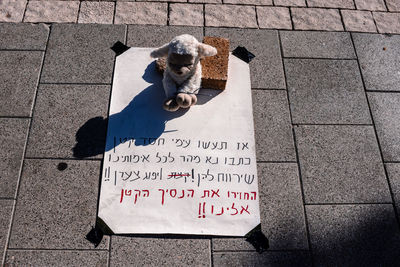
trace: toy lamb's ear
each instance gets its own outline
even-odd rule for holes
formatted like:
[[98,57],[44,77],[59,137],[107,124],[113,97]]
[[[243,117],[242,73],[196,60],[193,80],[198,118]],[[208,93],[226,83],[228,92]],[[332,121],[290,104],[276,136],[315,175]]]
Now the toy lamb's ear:
[[168,55],[169,47],[169,43],[168,43],[164,45],[163,46],[152,51],[150,55],[152,58],[156,58],[165,57]]
[[198,46],[198,53],[199,55],[204,57],[213,56],[217,54],[217,49],[212,46],[203,43],[199,43]]

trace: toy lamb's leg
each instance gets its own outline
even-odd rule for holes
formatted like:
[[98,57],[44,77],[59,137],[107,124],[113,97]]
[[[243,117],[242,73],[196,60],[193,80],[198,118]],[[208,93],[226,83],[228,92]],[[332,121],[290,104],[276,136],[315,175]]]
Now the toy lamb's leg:
[[168,73],[169,72],[164,72],[163,85],[165,93],[167,100],[163,103],[163,108],[168,111],[175,111],[179,109],[179,105],[176,101],[175,96],[176,90],[177,92],[176,83],[172,79]]
[[197,98],[196,94],[197,94],[200,88],[201,84],[201,66],[202,65],[198,64],[196,71],[191,78],[190,78],[183,83],[178,89],[178,94],[176,98],[177,100],[178,105],[183,108],[187,108],[197,103]]

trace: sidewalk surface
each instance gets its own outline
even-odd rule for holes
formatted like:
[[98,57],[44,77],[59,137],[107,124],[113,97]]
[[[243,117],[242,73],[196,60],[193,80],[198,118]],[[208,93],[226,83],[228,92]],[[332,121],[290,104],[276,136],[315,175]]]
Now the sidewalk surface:
[[[174,2],[84,1],[40,1],[0,0],[0,185],[0,260],[4,266],[309,266],[399,266],[400,257],[400,34],[400,0],[223,0],[180,0]],[[95,223],[108,108],[116,53],[109,48],[117,41],[136,47],[158,47],[181,33],[189,33],[201,40],[204,35],[229,37],[232,48],[243,45],[257,57],[250,63],[259,179],[262,229],[270,241],[270,250],[260,254],[242,238],[217,238],[186,236],[105,236],[97,249],[84,237]]]

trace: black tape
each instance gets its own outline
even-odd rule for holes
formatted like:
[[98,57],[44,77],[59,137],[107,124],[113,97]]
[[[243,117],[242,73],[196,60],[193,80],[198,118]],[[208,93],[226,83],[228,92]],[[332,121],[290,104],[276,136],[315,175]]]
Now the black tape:
[[244,47],[240,46],[239,46],[233,50],[232,53],[234,55],[240,59],[248,63],[255,57],[255,55],[249,51]]
[[117,41],[111,48],[116,54],[118,56],[120,55],[129,49],[130,47],[127,46],[122,43],[123,42]]
[[92,243],[93,245],[94,243],[95,248],[100,244],[104,235],[103,231],[98,227],[96,226],[97,227],[92,227],[91,231],[86,235],[86,239]]
[[257,252],[261,253],[260,254],[267,250],[269,247],[269,241],[267,237],[262,233],[261,228],[261,224],[260,224],[256,227],[246,235],[246,241],[253,245]]

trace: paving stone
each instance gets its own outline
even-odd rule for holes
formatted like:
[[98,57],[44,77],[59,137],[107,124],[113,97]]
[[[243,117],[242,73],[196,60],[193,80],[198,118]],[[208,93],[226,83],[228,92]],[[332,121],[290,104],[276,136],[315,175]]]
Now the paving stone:
[[4,49],[33,50],[45,50],[49,31],[49,27],[44,24],[36,24],[14,23],[0,23],[0,49]]
[[400,1],[398,0],[386,0],[386,4],[389,11],[399,12],[400,10]]
[[105,138],[106,130],[104,126],[99,129],[82,128],[88,120],[97,117],[107,117],[110,86],[106,85],[40,85],[38,93],[31,130],[26,153],[28,157],[39,157],[72,158],[78,155],[94,156],[101,158],[104,151]]
[[75,23],[77,19],[79,8],[79,1],[29,1],[25,13],[24,22],[42,22]]
[[109,24],[113,24],[114,10],[114,2],[98,2],[82,1],[79,14],[78,23],[92,23]]
[[334,9],[309,8],[292,8],[292,17],[295,29],[308,30],[313,30],[336,31],[344,31],[340,15],[338,10]]
[[158,26],[150,25],[146,26],[140,25],[129,25],[128,28],[127,45],[137,47],[159,47],[171,41],[175,36],[187,33],[192,35],[200,41],[203,39],[203,27],[193,27],[171,26]]
[[311,256],[308,252],[300,251],[281,252],[273,251],[266,251],[261,254],[254,252],[223,252],[213,253],[213,266],[263,266],[267,267],[286,266],[312,266]]
[[167,3],[147,2],[116,2],[115,20],[114,23],[117,24],[144,24],[163,25],[167,25],[168,13],[167,7]]
[[235,49],[238,46],[243,46],[245,47],[256,56],[250,63],[251,82],[252,88],[261,88],[282,89],[286,89],[283,68],[277,31],[265,30],[247,29],[205,28],[205,35],[212,36],[218,36],[230,39],[230,46],[231,50]]
[[308,6],[309,7],[318,7],[335,8],[355,9],[354,5],[353,0],[328,0],[330,1],[322,0],[307,0]]
[[372,13],[368,11],[357,11],[347,10],[343,10],[341,11],[346,31],[370,32],[376,32],[376,28],[375,23],[373,19]]
[[169,24],[172,25],[180,25],[199,26],[203,26],[204,21],[203,12],[203,5],[201,4],[172,4],[171,2],[170,7],[170,13]]
[[305,198],[306,203],[368,203],[391,202],[391,197],[386,179],[378,145],[372,126],[297,126],[295,130]]
[[221,27],[227,27],[250,28],[257,28],[256,14],[254,6],[232,5],[217,5],[205,4],[205,26]]
[[384,0],[354,0],[356,5],[356,8],[361,10],[380,11],[386,11]]
[[222,0],[188,0],[189,3],[211,3],[222,4]]
[[400,163],[386,163],[386,168],[390,182],[395,204],[396,204],[397,212],[400,220],[400,171]]
[[277,6],[306,6],[306,1],[304,0],[274,0],[274,5]]
[[384,160],[385,161],[400,161],[400,108],[400,95],[397,93],[368,93],[369,101],[377,133],[380,143]]
[[294,147],[292,130],[288,103],[286,90],[270,90],[272,91],[264,90],[253,90],[253,110],[255,126],[256,149],[257,155],[257,160],[262,161],[296,161],[295,149]]
[[280,35],[281,39],[284,57],[301,57],[310,58],[355,59],[356,57],[351,38],[349,33],[341,32],[327,32],[305,31],[280,31]]
[[115,54],[110,48],[114,43],[125,39],[125,26],[121,25],[104,25],[82,24],[53,24],[43,69],[41,82],[50,83],[111,83],[114,63]]
[[113,266],[194,266],[209,266],[211,261],[210,256],[210,239],[190,239],[184,238],[180,239],[170,238],[138,238],[119,236],[113,236],[110,257],[110,265]]
[[286,29],[292,29],[292,25],[290,16],[289,9],[284,7],[258,7],[256,8],[257,12],[257,17],[260,29],[261,28],[265,28]]
[[373,12],[373,16],[376,22],[377,27],[379,33],[392,33],[399,34],[400,32],[400,13],[377,12]]
[[360,62],[361,70],[364,79],[366,90],[400,91],[400,50],[398,49],[400,45],[400,36],[396,35],[392,36],[379,35],[375,34],[353,33],[353,38],[357,54]]
[[272,5],[272,0],[224,0],[223,3],[226,4],[238,4],[255,5]]
[[289,96],[290,107],[292,112],[292,119],[293,123],[318,124],[366,124],[371,123],[371,119],[358,65],[355,60],[336,60],[314,59],[285,59],[285,65]]
[[[24,160],[24,171],[22,175],[17,204],[12,227],[9,248],[40,249],[94,249],[94,245],[84,238],[95,222],[100,172],[100,161],[62,161],[68,166],[64,170],[59,168],[60,160]],[[105,235],[97,249],[108,249],[109,237]]]
[[22,22],[23,17],[27,1],[28,0],[2,0],[0,3],[0,22]]
[[[258,175],[260,183],[260,201],[262,230],[269,240],[270,249],[275,250],[283,250],[308,249],[305,221],[298,168],[296,163],[258,163]],[[243,238],[213,238],[213,251],[254,250],[254,247]]]
[[306,209],[309,226],[310,237],[312,245],[313,257],[315,266],[397,266],[399,257],[400,233],[394,214],[393,206],[390,204],[382,204],[380,205],[339,205],[307,206]]
[[34,97],[38,82],[44,53],[39,51],[0,51],[0,60],[1,64],[0,75],[0,116],[30,116],[32,108]]
[[46,250],[8,250],[5,262],[7,266],[61,266],[97,266],[95,267],[107,266],[108,262],[108,251],[80,251]]
[[9,200],[0,199],[0,215],[1,213],[0,220],[0,262],[1,266],[5,266],[3,263],[3,258],[7,243],[9,230],[11,224],[11,220],[14,202],[15,201]]
[[23,155],[29,124],[29,119],[7,118],[0,118],[0,159],[1,157],[0,166],[1,173],[0,180],[0,197],[7,198],[14,198],[15,196]]

